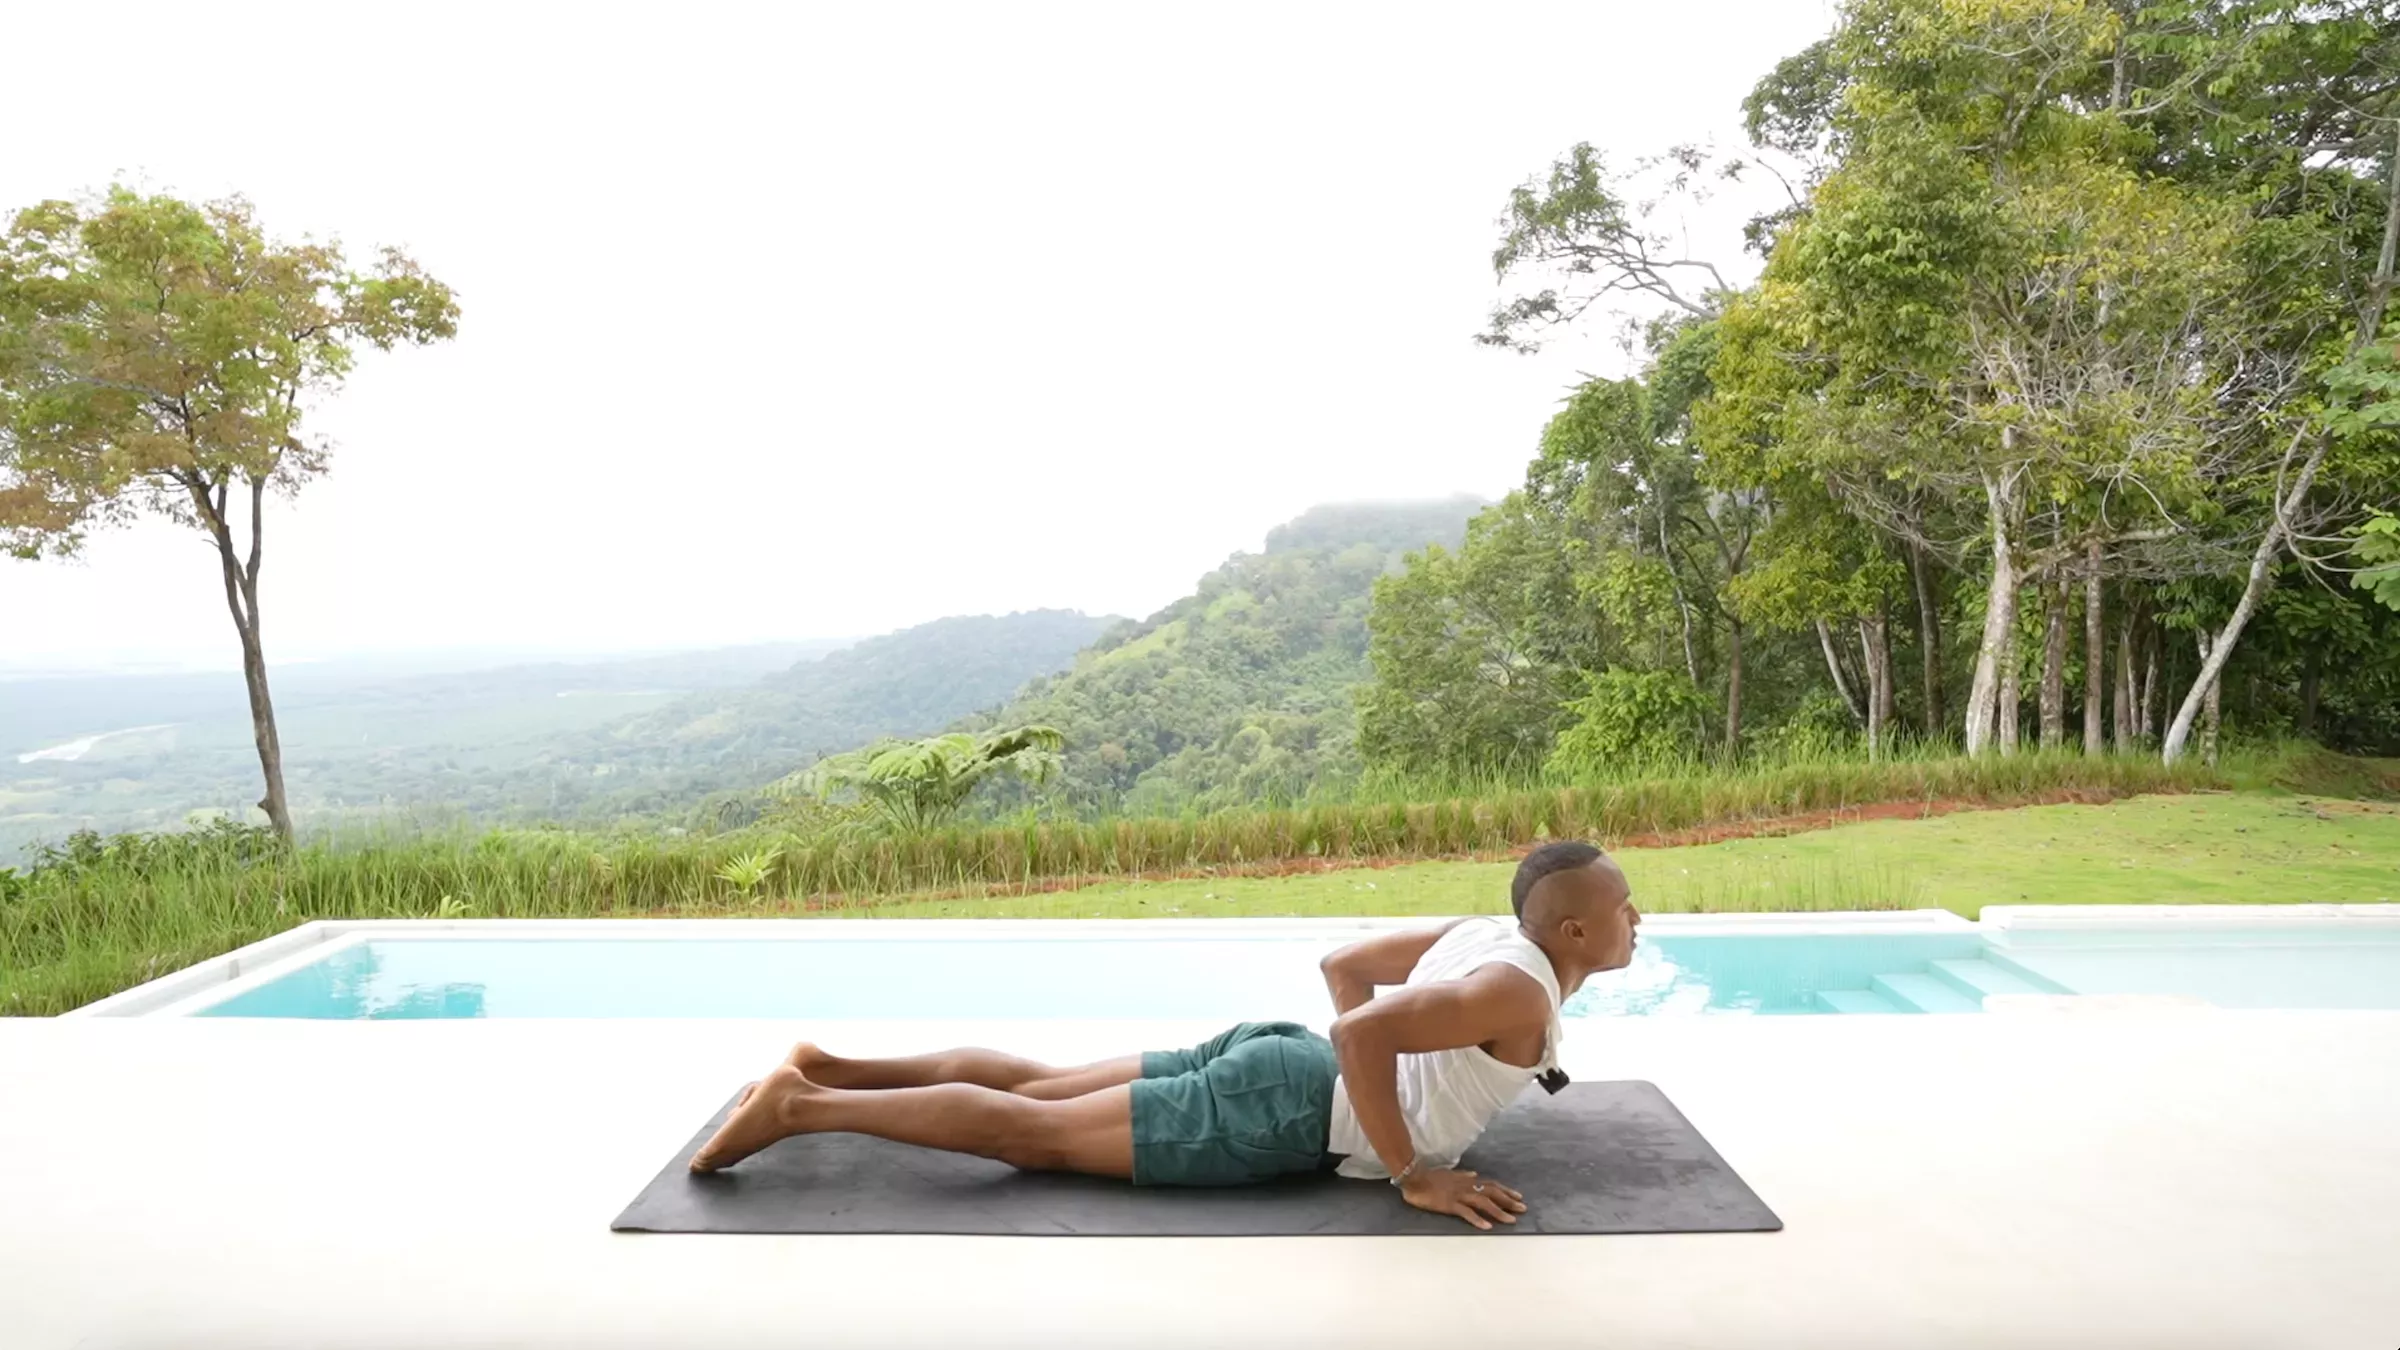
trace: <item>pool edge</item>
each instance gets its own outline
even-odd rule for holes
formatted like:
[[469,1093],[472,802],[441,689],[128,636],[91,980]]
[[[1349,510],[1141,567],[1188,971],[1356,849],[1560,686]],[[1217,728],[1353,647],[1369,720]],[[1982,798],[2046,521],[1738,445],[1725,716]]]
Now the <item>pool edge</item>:
[[[1426,926],[1454,916],[1351,916],[1335,918],[1173,918],[1110,920],[966,919],[835,922],[795,919],[450,919],[316,920],[61,1014],[68,1018],[187,1016],[323,956],[333,946],[379,938],[668,938],[838,942],[957,938],[1007,941],[1207,934],[1214,937],[1366,934]],[[1661,914],[1644,920],[1649,931],[1735,934],[1969,932],[2005,948],[2010,934],[2064,934],[2103,928],[2187,928],[2196,922],[2223,930],[2337,923],[2400,930],[2400,904],[2168,905],[2150,906],[2019,905],[1986,907],[1974,922],[1942,909],[1805,913]]]

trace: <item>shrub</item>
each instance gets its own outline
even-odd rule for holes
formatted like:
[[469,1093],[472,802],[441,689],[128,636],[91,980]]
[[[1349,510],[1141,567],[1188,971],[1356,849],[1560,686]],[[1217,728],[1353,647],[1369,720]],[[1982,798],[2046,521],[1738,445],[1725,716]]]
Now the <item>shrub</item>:
[[1572,780],[1621,776],[1627,769],[1652,767],[1690,758],[1690,747],[1701,744],[1710,703],[1685,675],[1678,672],[1613,669],[1588,677],[1586,693],[1566,705],[1575,720],[1559,737],[1549,758],[1549,772]]
[[1827,758],[1853,750],[1857,741],[1856,717],[1840,697],[1824,689],[1812,689],[1803,697],[1786,719],[1758,734],[1755,743],[1760,750],[1788,761],[1801,761]]

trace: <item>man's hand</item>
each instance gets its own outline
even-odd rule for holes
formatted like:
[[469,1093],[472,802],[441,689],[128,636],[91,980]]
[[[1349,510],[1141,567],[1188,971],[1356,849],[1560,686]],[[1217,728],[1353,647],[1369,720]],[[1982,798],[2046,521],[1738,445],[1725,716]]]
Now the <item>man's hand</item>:
[[1450,1169],[1437,1169],[1410,1175],[1401,1188],[1404,1201],[1418,1209],[1457,1216],[1483,1230],[1490,1230],[1494,1221],[1513,1224],[1527,1208],[1520,1193],[1496,1181],[1479,1179],[1476,1172]]

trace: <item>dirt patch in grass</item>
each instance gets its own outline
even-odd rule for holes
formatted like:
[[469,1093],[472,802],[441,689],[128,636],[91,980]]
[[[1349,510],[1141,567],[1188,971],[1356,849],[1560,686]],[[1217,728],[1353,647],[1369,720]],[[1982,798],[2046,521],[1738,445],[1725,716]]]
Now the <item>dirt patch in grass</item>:
[[2075,789],[2039,793],[2002,801],[1957,799],[1866,804],[1856,807],[1742,821],[1725,822],[1686,830],[1638,835],[1611,841],[1611,847],[1632,848],[1678,847],[1711,844],[1739,838],[1777,837],[1868,821],[1933,818],[1958,812],[2069,804],[2102,805],[2120,799],[2118,794],[2096,790]]
[[2400,816],[2400,805],[2366,801],[2357,801],[2334,798],[2311,798],[2305,803],[2320,819],[2328,819],[2342,815],[2373,817]]

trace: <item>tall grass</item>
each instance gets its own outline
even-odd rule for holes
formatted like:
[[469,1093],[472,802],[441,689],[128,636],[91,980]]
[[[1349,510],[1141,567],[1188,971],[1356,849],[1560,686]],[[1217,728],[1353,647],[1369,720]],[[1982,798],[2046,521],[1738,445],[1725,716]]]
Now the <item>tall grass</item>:
[[[903,837],[840,832],[808,837],[761,826],[719,836],[597,835],[550,830],[341,837],[282,850],[195,841],[116,850],[12,879],[0,873],[0,1014],[57,1012],[305,921],[320,918],[567,917],[776,912],[914,893],[1053,888],[1103,878],[1284,864],[1498,853],[1554,836],[1610,840],[1895,801],[2017,802],[2066,791],[2113,796],[2215,787],[2289,771],[2289,751],[2213,769],[2192,763],[2167,769],[2152,758],[2029,753],[2007,758],[1917,757],[1879,763],[1833,760],[1741,768],[1690,768],[1664,776],[1579,785],[1508,786],[1414,801],[1392,786],[1284,808],[1184,816],[968,825]],[[726,880],[731,863],[780,849],[756,896]]]
[[1899,801],[2014,801],[2066,790],[2121,795],[2225,785],[2224,775],[2198,765],[2167,768],[2148,758],[2023,755],[2004,760],[1924,759],[1875,764],[1835,761],[1715,770],[1581,786],[1490,789],[1438,798],[1356,796],[1277,809],[1227,811],[1204,815],[958,827],[909,837],[774,839],[785,851],[781,888],[792,894],[874,895],[945,887],[1003,885],[1313,860],[1436,857],[1504,851],[1550,837],[1581,837],[1607,841],[1729,823]]

